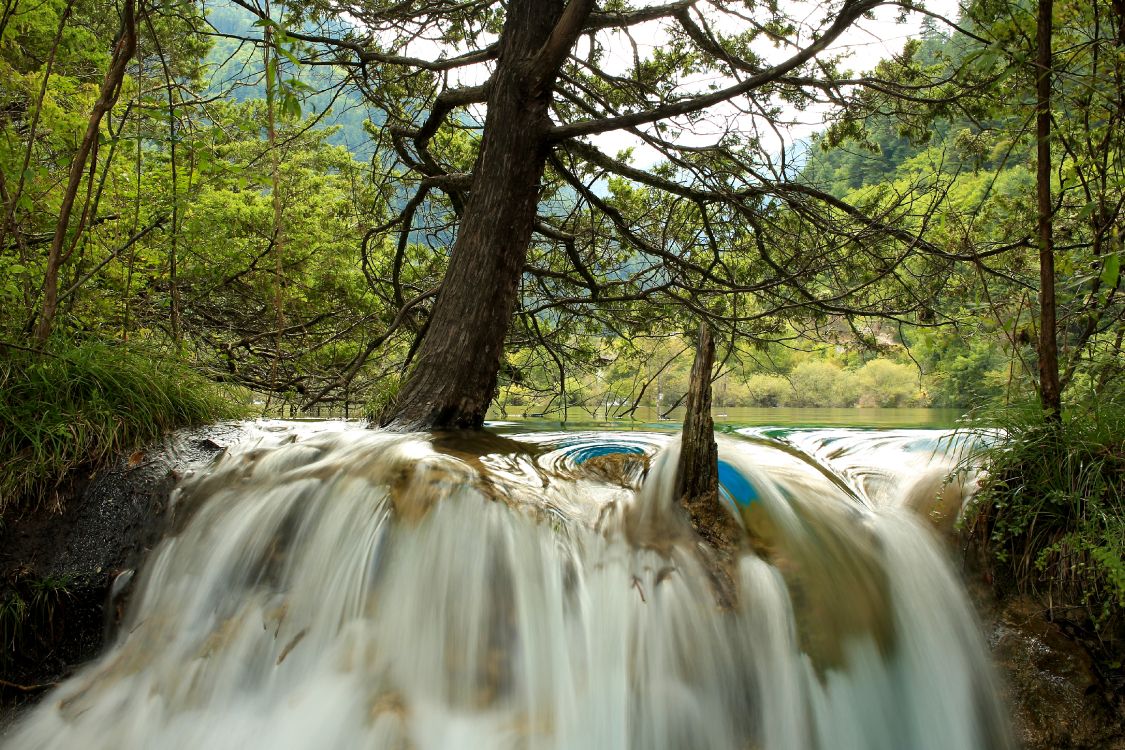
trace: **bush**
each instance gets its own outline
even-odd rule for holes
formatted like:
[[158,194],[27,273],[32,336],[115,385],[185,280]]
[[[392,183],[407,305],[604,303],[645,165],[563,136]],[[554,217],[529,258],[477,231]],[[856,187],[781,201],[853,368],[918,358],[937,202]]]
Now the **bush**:
[[793,390],[788,380],[777,375],[755,374],[745,381],[745,397],[747,405],[757,407],[776,407],[786,405],[793,397]]
[[999,588],[1047,595],[1052,605],[1073,620],[1075,611],[1086,614],[1100,648],[1118,663],[1125,648],[1122,631],[1125,618],[1125,401],[1121,397],[1087,401],[1069,410],[1061,424],[1046,419],[1037,405],[1010,407],[995,418],[1004,436],[979,450],[970,460],[979,461],[987,471],[965,523],[971,534],[987,547],[994,580]]
[[53,493],[69,472],[79,467],[94,467],[122,452],[133,450],[172,430],[237,415],[241,411],[216,385],[175,362],[168,361],[150,353],[120,346],[89,343],[54,352],[34,353],[3,346],[6,358],[0,361],[0,515],[17,504],[37,505],[43,497]]
[[866,363],[855,375],[855,381],[858,394],[858,407],[900,407],[918,404],[923,400],[919,392],[917,372],[909,366],[884,359],[875,359]]
[[830,362],[821,360],[806,360],[796,365],[790,374],[790,380],[792,387],[792,398],[788,405],[802,407],[832,407],[853,405],[856,397],[854,377],[842,368]]

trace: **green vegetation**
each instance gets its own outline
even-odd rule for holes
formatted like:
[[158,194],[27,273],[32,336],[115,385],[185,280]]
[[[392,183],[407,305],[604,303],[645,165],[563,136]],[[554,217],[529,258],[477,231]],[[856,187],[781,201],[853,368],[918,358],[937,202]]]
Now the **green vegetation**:
[[[943,324],[908,332],[910,355],[923,372],[934,404],[965,403],[981,407],[978,424],[999,429],[999,437],[970,460],[986,467],[986,479],[965,525],[984,549],[998,592],[1037,594],[1056,617],[1087,628],[1088,642],[1104,664],[1119,670],[1125,658],[1125,549],[1125,403],[1121,391],[1123,316],[1120,294],[1123,216],[1122,66],[1120,13],[1100,3],[1058,2],[1048,28],[1037,22],[1035,5],[983,2],[966,5],[960,25],[978,38],[946,37],[931,23],[897,60],[884,62],[872,73],[905,85],[940,79],[947,94],[953,81],[978,86],[977,93],[922,105],[905,105],[882,93],[864,92],[818,141],[803,178],[858,206],[913,206],[907,221],[924,228],[926,238],[954,251],[974,254],[972,262],[950,264],[925,320]],[[1035,88],[1038,33],[1047,33],[1056,52],[1050,84],[1049,179],[1039,176],[1035,108],[1044,106],[1043,93]],[[1052,408],[1046,383],[1053,377],[1062,393],[1062,410]],[[1051,368],[1043,339],[1058,345],[1059,361]],[[1049,193],[1050,215],[1036,214],[1036,198]],[[1043,316],[1048,297],[1057,307],[1057,320]],[[1041,273],[1045,257],[1055,270]]]
[[[79,582],[70,575],[53,575],[42,577],[27,576],[5,581],[0,596],[0,674],[7,673],[31,655],[39,655],[51,648],[51,642],[58,638],[60,620],[66,622],[65,610],[75,597]],[[33,689],[45,688],[50,685],[21,687]]]
[[[897,348],[897,359],[863,350],[839,351],[823,346],[795,352],[775,347],[764,361],[732,355],[713,384],[715,408],[758,407],[922,407],[934,405],[935,399],[928,390],[944,385],[933,377],[922,377],[917,365],[908,358],[905,348]],[[605,341],[597,349],[602,355],[592,369],[573,372],[567,390],[568,415],[573,418],[583,415],[627,419],[637,407],[648,407],[663,412],[679,406],[687,389],[691,359],[686,339],[677,338],[655,342],[644,341],[621,344]],[[507,372],[508,382],[499,393],[494,413],[501,417],[521,414],[561,416],[562,406],[554,383],[544,378],[541,372],[510,356],[509,367],[525,369]],[[951,405],[970,406],[956,401]]]
[[1018,591],[1043,595],[1058,618],[1090,626],[1101,654],[1118,670],[1125,650],[1125,407],[1125,397],[1119,392],[1069,405],[1061,425],[1046,417],[1037,403],[997,411],[991,420],[1003,430],[1001,437],[969,459],[986,467],[987,473],[964,526],[989,552],[989,563],[996,585],[1003,592]]
[[48,500],[71,471],[79,468],[92,469],[122,453],[132,451],[176,428],[206,423],[240,414],[232,399],[217,386],[174,360],[141,349],[97,344],[81,345],[47,354],[11,351],[0,367],[0,514]]

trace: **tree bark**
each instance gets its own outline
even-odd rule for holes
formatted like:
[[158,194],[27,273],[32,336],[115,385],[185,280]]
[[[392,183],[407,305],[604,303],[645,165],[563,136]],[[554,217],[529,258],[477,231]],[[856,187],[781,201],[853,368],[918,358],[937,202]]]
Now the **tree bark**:
[[1052,55],[1051,51],[1053,0],[1039,0],[1037,28],[1036,84],[1037,98],[1036,126],[1037,146],[1037,200],[1040,276],[1040,325],[1038,346],[1039,388],[1041,405],[1049,419],[1061,420],[1061,391],[1058,359],[1053,234],[1053,213],[1051,197],[1051,155],[1050,151],[1051,123],[1051,75]]
[[740,547],[744,545],[745,535],[733,515],[724,507],[719,494],[717,449],[711,412],[712,396],[711,382],[715,347],[710,329],[704,321],[700,326],[696,354],[691,373],[674,490],[695,531],[706,544],[700,551],[711,575],[716,595],[721,606],[731,606],[737,597],[734,570]]
[[89,119],[86,131],[72,162],[58,220],[49,254],[44,280],[44,299],[40,317],[34,333],[35,340],[41,345],[49,338],[58,306],[58,276],[63,260],[62,249],[69,225],[70,218],[88,158],[97,140],[101,120],[116,102],[128,63],[136,49],[135,0],[127,0],[123,11],[122,32],[115,46],[109,67],[103,80],[99,94]]
[[[282,336],[286,325],[284,311],[284,271],[283,267],[284,247],[284,230],[280,183],[280,158],[278,152],[276,120],[276,95],[281,79],[281,58],[279,54],[273,55],[271,64],[272,27],[267,24],[263,29],[263,48],[267,114],[267,139],[271,163],[271,185],[273,216],[272,251],[274,262],[274,310],[276,334],[274,338],[274,356],[271,364],[270,377],[271,392],[267,396],[266,409],[268,410],[273,394],[277,389],[277,375],[282,354],[281,350]],[[268,0],[264,5],[267,18],[271,12]],[[345,413],[348,406],[345,398]]]
[[443,284],[413,368],[397,398],[380,418],[380,424],[398,430],[481,427],[496,386],[506,332],[512,316],[536,214],[540,184],[548,148],[544,135],[551,125],[548,112],[554,82],[567,51],[593,4],[590,0],[572,0],[565,13],[562,0],[513,0],[508,6],[497,67],[489,85],[488,110],[470,192]]
[[676,474],[675,493],[688,513],[696,532],[715,549],[732,552],[739,544],[741,537],[740,529],[729,511],[723,506],[718,493],[718,462],[713,419],[711,414],[712,396],[711,378],[713,369],[715,346],[710,328],[705,322],[700,325],[696,355],[691,372],[686,404],[686,413],[681,439],[681,450]]

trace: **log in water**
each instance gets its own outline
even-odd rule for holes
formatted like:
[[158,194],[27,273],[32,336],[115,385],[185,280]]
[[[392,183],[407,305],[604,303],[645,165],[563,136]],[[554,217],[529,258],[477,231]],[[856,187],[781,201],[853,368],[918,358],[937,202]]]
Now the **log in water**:
[[107,653],[48,695],[7,740],[5,748],[274,748],[589,748],[653,750],[690,748],[991,749],[1010,743],[978,628],[959,584],[924,517],[903,507],[906,486],[870,497],[849,477],[789,446],[759,437],[719,440],[721,491],[749,540],[736,568],[736,600],[720,608],[697,552],[698,542],[674,494],[675,436],[655,433],[528,433],[509,435],[515,442],[454,446],[424,434],[390,435],[339,424],[273,425],[227,450],[213,465],[184,481],[175,502],[187,524],[152,553],[141,573],[127,619]]

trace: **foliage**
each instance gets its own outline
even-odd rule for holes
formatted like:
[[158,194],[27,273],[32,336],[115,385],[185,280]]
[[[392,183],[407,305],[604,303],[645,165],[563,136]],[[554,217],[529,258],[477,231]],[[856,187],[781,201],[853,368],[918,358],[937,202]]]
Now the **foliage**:
[[1033,401],[987,414],[988,423],[1000,427],[1000,436],[967,458],[970,462],[984,466],[986,473],[965,524],[990,552],[994,577],[1000,587],[1045,594],[1061,618],[1075,620],[1075,612],[1085,612],[1109,653],[1125,648],[1125,395],[1119,390],[1085,395],[1081,402],[1069,404],[1062,424],[1047,419]]
[[916,405],[920,399],[917,371],[906,365],[883,359],[876,359],[866,363],[855,375],[855,386],[860,395],[857,400],[857,406],[876,407],[899,407]]
[[[933,295],[918,323],[948,330],[911,332],[912,350],[930,376],[935,404],[979,405],[997,399],[1021,398],[1038,387],[1036,347],[1040,284],[1035,207],[1036,5],[998,0],[977,0],[962,5],[956,33],[946,37],[932,23],[896,57],[880,63],[873,72],[884,82],[880,88],[856,88],[810,151],[801,179],[856,205],[895,207],[908,200],[916,209],[904,218],[953,261],[942,271],[942,284],[924,291]],[[1068,0],[1054,4],[1051,147],[1055,273],[1053,285],[1058,307],[1056,335],[1062,361],[1061,386],[1089,387],[1117,376],[1125,318],[1120,291],[1121,238],[1125,235],[1125,127],[1125,73],[1123,7],[1105,2]],[[924,96],[905,96],[901,86]]]
[[74,594],[76,578],[68,574],[58,574],[38,577],[19,574],[14,580],[6,581],[0,592],[0,670],[5,670],[28,653],[35,653],[38,645],[33,638],[42,642],[44,634],[54,634],[57,610],[64,609]]
[[792,392],[792,387],[786,379],[777,375],[759,373],[751,376],[746,380],[747,400],[747,406],[764,407],[778,407],[789,402]]
[[854,392],[851,379],[843,368],[829,361],[807,360],[800,363],[794,368],[789,377],[794,394],[789,403],[794,406],[841,406],[850,405],[854,400]]
[[175,429],[235,416],[242,412],[226,393],[179,362],[139,348],[87,343],[47,353],[13,351],[0,365],[0,514],[37,503],[56,489],[70,471],[80,467],[92,469],[125,451],[131,451]]

